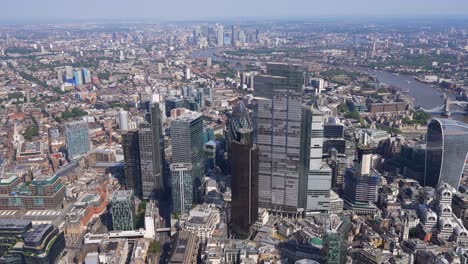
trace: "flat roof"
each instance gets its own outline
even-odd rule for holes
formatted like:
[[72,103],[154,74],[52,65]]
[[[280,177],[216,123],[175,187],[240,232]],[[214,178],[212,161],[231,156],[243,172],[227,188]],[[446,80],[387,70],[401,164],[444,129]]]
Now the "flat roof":
[[0,229],[7,230],[13,230],[24,229],[29,228],[27,227],[31,225],[31,221],[26,220],[14,219],[0,219]]

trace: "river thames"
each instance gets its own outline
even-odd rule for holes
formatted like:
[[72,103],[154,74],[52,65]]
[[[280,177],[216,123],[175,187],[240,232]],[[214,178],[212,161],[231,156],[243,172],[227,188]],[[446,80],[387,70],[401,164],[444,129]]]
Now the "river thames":
[[[444,101],[442,97],[443,93],[429,84],[423,83],[416,80],[413,77],[405,75],[396,75],[387,71],[367,69],[367,68],[356,67],[348,68],[356,71],[374,76],[381,82],[389,86],[391,86],[402,91],[407,91],[407,95],[412,98],[414,106],[420,106],[426,109],[431,109],[435,107],[443,105]],[[232,63],[243,62],[247,62],[244,60],[239,60],[220,57],[215,54],[217,48],[208,48],[210,49],[196,50],[192,52],[192,58],[204,58],[211,57],[213,61],[224,61]],[[468,116],[458,114],[453,116],[453,118],[468,123]],[[452,94],[447,94],[451,99],[455,100],[455,96]]]

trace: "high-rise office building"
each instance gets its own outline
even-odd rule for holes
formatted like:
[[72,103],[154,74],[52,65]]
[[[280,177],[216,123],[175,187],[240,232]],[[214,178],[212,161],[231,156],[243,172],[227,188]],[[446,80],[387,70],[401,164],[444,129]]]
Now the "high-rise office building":
[[303,169],[300,174],[299,185],[299,195],[300,205],[306,212],[328,211],[330,200],[330,194],[332,175],[332,170],[327,164],[322,161],[324,136],[323,118],[323,114],[309,103],[303,106],[302,113],[300,163]]
[[89,129],[88,125],[86,121],[75,121],[68,123],[65,127],[66,135],[68,151],[68,155],[72,157],[85,154],[91,149],[91,145],[89,133]]
[[150,118],[151,128],[153,135],[153,143],[154,141],[153,148],[154,148],[153,155],[154,160],[155,164],[157,164],[155,173],[160,175],[160,177],[156,177],[156,187],[157,191],[164,191],[165,184],[163,175],[164,171],[163,167],[165,159],[164,148],[164,139],[162,118],[163,116],[160,104],[159,102],[152,102],[150,109]]
[[324,138],[343,138],[344,136],[344,126],[340,124],[336,124],[326,123],[328,124],[324,124]]
[[81,69],[75,69],[74,72],[74,79],[75,85],[82,85],[83,83],[83,73]]
[[153,134],[149,123],[140,124],[138,132],[139,145],[140,155],[140,168],[142,189],[142,193],[143,199],[149,199],[155,193],[153,193],[156,187],[156,177],[161,176],[156,173],[159,169],[155,168],[159,165],[154,163],[153,154],[154,149],[153,144]]
[[140,125],[139,134],[140,163],[140,167],[143,199],[148,199],[151,197],[159,197],[164,190],[164,171],[163,167],[164,163],[164,151],[162,135],[162,130],[161,115],[159,103],[154,103],[150,108],[150,123],[144,123]]
[[114,230],[125,231],[134,230],[135,226],[135,204],[133,191],[129,190],[119,190],[114,193],[112,199],[112,216],[113,226]]
[[166,116],[168,117],[171,115],[171,111],[172,109],[181,108],[186,108],[188,107],[186,101],[182,100],[184,99],[173,97],[168,97],[170,98],[166,98],[165,103]]
[[240,237],[245,237],[249,234],[251,225],[257,221],[258,217],[258,192],[259,188],[258,183],[258,164],[259,152],[258,148],[253,142],[253,131],[248,111],[244,104],[240,101],[234,108],[229,121],[229,158],[231,162],[231,190],[232,194],[231,213],[231,223],[233,232]]
[[450,119],[442,119],[436,118],[431,120],[427,128],[426,161],[426,165],[424,185],[434,187],[442,181],[449,184],[458,190],[460,183],[468,158],[468,125],[462,122]]
[[192,171],[192,167],[190,163],[174,163],[170,165],[171,177],[172,201],[172,214],[181,214],[188,213],[192,207],[193,203],[193,181],[191,171]]
[[73,67],[69,66],[65,66],[65,78],[67,82],[72,82],[74,77],[74,74]]
[[142,189],[141,182],[140,163],[139,135],[137,130],[132,131],[128,131],[122,135],[122,145],[125,164],[125,184],[127,190],[133,190],[135,195],[141,199],[142,199]]
[[217,46],[220,47],[224,46],[224,29],[223,25],[218,25],[217,28]]
[[204,155],[203,132],[203,119],[202,114],[189,111],[184,114],[172,120],[170,126],[170,131],[172,147],[172,163],[190,163],[192,166],[192,173],[194,202],[197,203],[201,201],[201,186],[204,176]]
[[123,132],[128,130],[128,112],[124,110],[121,110],[119,113],[119,120],[118,118],[119,123],[119,127],[122,132],[123,130]]
[[84,81],[85,84],[91,83],[92,79],[91,77],[91,73],[90,70],[86,69],[83,69],[83,73]]
[[302,92],[304,84],[304,73],[300,66],[277,63],[269,63],[267,67],[268,75],[255,75],[255,98],[253,127],[255,134],[255,142],[260,150],[259,164],[259,206],[275,211],[295,214],[303,212],[302,207],[299,203],[299,173],[301,165],[299,160],[301,125]]
[[348,168],[345,173],[344,186],[345,209],[353,211],[358,214],[372,214],[377,210],[374,204],[377,200],[378,196],[378,189],[381,177],[371,174],[372,156],[373,148],[361,147],[358,150],[358,157],[357,164],[355,164],[354,168]]
[[231,42],[232,46],[237,46],[239,41],[239,37],[240,27],[237,25],[233,25],[232,28]]
[[61,67],[56,67],[58,68],[55,68],[57,74],[57,78],[60,83],[62,83],[64,79],[64,74],[65,68]]

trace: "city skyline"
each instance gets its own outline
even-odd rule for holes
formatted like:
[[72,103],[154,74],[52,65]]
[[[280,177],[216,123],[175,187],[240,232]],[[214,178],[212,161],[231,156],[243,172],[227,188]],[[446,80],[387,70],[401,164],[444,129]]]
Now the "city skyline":
[[[0,263],[279,263],[315,263],[334,264],[357,263],[468,263],[468,52],[468,18],[441,19],[460,2],[450,0],[443,9],[434,1],[394,1],[391,8],[385,3],[357,0],[351,4],[342,2],[266,1],[228,3],[208,1],[165,3],[137,0],[127,4],[120,0],[65,2],[47,0],[34,4],[20,0],[9,11],[8,17],[66,17],[71,23],[37,22],[0,25],[0,235],[3,245],[0,254]],[[156,17],[164,12],[168,22],[145,21],[146,16]],[[84,17],[100,17],[105,22],[78,21]],[[207,16],[220,17],[215,20],[187,20]],[[431,10],[439,11],[439,16],[427,17]],[[18,4],[23,4],[23,14],[15,11]],[[119,17],[120,21],[105,20],[107,16]],[[390,15],[413,19],[389,19]],[[142,22],[125,18],[134,15]],[[265,19],[245,19],[254,15]],[[333,11],[334,19],[324,18]]]
[[[48,0],[42,1],[21,0],[4,2],[0,15],[2,22],[49,21],[61,20],[66,21],[104,19],[105,20],[147,19],[159,21],[170,21],[216,19],[279,18],[362,17],[406,17],[411,18],[423,16],[431,17],[435,16],[451,16],[455,15],[462,16],[468,14],[468,6],[465,1],[461,0],[438,1],[434,0],[426,1],[418,0],[409,2],[401,0],[376,3],[370,0],[346,1],[341,0],[323,1],[314,1],[296,0],[292,3],[283,1],[270,1],[262,0],[253,2],[244,0],[233,2],[226,2],[222,3],[212,0],[206,0],[202,3],[190,1],[166,2],[160,3],[148,0],[128,1],[119,0],[115,1],[106,0],[100,1],[83,0],[80,5],[75,5],[70,1],[64,1]],[[69,11],[73,11],[72,16]]]

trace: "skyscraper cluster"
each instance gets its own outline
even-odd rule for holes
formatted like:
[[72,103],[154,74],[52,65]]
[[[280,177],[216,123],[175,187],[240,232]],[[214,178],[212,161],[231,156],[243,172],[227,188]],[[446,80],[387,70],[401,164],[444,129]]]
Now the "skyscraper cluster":
[[133,189],[135,193],[138,197],[146,199],[158,197],[164,190],[164,150],[162,129],[161,116],[161,110],[157,102],[150,106],[149,121],[142,123],[137,131],[127,131],[123,136],[123,149],[126,166],[125,173],[126,171],[125,180],[127,189]]
[[259,32],[258,29],[248,29],[244,28],[239,25],[231,25],[230,29],[221,24],[217,24],[213,26],[210,26],[206,24],[196,26],[192,33],[193,37],[193,42],[201,47],[205,47],[211,45],[218,47],[229,46],[237,47],[242,46],[247,44],[251,44],[258,43],[260,40]]
[[[250,101],[245,98],[239,98],[228,115],[228,121],[225,126],[226,145],[219,149],[224,149],[230,175],[231,204],[230,211],[230,235],[245,239],[253,234],[252,229],[259,219],[259,207],[275,215],[290,217],[315,216],[319,213],[340,213],[344,208],[358,215],[371,215],[378,212],[377,203],[381,178],[374,170],[374,154],[377,150],[369,144],[369,135],[365,132],[362,140],[357,142],[354,166],[350,168],[337,157],[349,154],[344,139],[344,127],[336,120],[325,122],[326,116],[319,108],[315,100],[304,99],[305,73],[301,66],[282,63],[267,63],[266,73],[253,75],[254,96]],[[199,89],[189,86],[180,91],[185,99],[174,97],[166,98],[164,110],[157,99],[149,103],[146,121],[140,124],[138,130],[128,130],[128,113],[124,111],[119,112],[119,125],[124,134],[122,142],[126,164],[125,171],[125,186],[142,199],[161,198],[166,186],[170,190],[171,212],[174,216],[190,214],[194,205],[204,202],[203,190],[211,188],[209,180],[205,182],[205,171],[208,159],[211,169],[218,166],[217,159],[218,142],[205,140],[203,113],[186,109],[190,104],[189,97],[201,108],[207,95],[211,96],[211,90]],[[459,183],[467,151],[465,147],[466,127],[457,122],[435,119],[428,125],[427,159],[432,169],[426,171],[427,185],[450,181],[455,187]],[[334,215],[326,224],[324,252],[328,260],[342,264],[345,258],[346,236],[349,230],[348,219]],[[170,152],[167,169],[164,143],[163,116],[170,116],[169,133]],[[331,157],[328,162],[323,161],[324,153]],[[332,189],[342,194],[342,200]],[[238,28],[233,28],[233,32],[237,32]],[[450,150],[443,147],[450,145]]]
[[85,84],[88,84],[92,82],[92,78],[90,70],[85,68],[74,68],[71,66],[66,66],[62,67],[59,67],[55,68],[55,69],[57,73],[57,79],[61,82],[65,82],[76,85],[77,86]]

